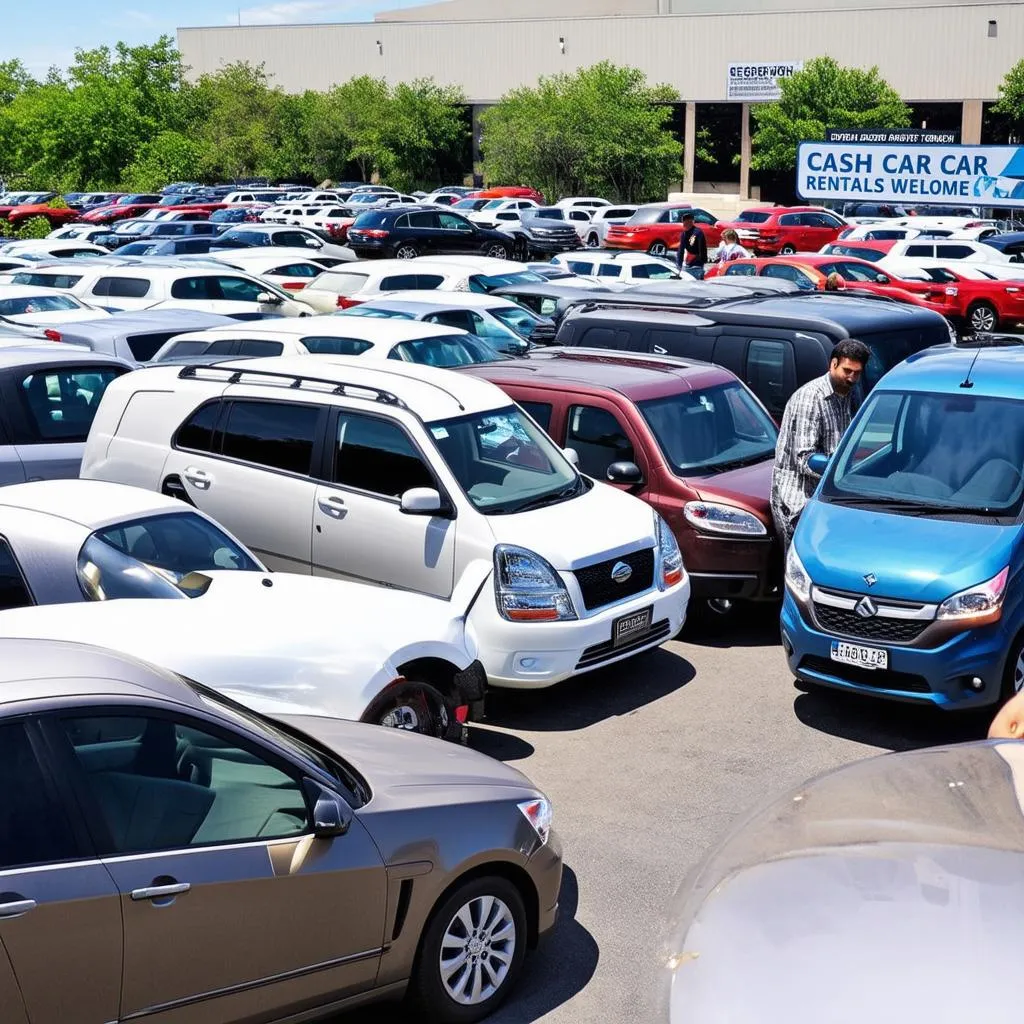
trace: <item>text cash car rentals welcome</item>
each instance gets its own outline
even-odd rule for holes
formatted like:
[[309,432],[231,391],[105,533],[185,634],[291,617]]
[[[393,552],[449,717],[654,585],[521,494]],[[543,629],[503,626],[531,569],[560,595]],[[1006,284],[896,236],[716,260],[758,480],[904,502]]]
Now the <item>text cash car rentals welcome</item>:
[[804,142],[798,147],[797,168],[797,194],[804,199],[854,199],[866,197],[897,201],[911,199],[972,199],[994,205],[1024,206],[1024,147],[1007,146],[935,145],[901,145],[857,143]]

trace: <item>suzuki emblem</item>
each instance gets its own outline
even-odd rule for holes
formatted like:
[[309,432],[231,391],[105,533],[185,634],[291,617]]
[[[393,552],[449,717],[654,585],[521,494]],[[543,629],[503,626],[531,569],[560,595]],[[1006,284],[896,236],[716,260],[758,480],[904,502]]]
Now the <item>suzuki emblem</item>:
[[865,619],[873,617],[877,614],[877,607],[870,597],[864,597],[856,604],[855,609],[856,614]]
[[873,573],[869,573],[865,575],[864,574],[863,578],[865,582],[869,587],[873,587],[877,582],[877,577]]
[[610,574],[612,579],[616,582],[622,584],[626,582],[631,578],[633,571],[629,565],[619,560],[613,567]]

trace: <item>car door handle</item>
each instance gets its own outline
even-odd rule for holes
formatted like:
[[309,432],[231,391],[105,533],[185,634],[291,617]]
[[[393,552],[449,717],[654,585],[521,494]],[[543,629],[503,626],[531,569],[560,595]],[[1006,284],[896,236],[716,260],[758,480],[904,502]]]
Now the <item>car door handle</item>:
[[164,899],[188,892],[191,887],[189,882],[151,886],[135,889],[130,892],[130,898],[134,901],[140,901]]
[[194,467],[186,467],[183,474],[185,479],[200,489],[208,489],[213,481],[212,476],[205,471]]
[[35,899],[26,899],[19,897],[0,903],[0,919],[4,919],[16,917],[24,914],[34,909],[38,905]]
[[341,497],[333,496],[328,498],[318,498],[318,505],[321,511],[333,518],[343,518],[347,511],[344,501]]

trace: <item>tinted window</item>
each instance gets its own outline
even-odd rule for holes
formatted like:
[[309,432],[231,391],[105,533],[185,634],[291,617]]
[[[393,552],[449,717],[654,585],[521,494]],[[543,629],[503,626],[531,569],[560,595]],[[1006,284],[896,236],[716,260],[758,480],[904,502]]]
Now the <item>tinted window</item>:
[[908,245],[906,251],[906,255],[912,257],[930,257],[934,255],[934,245],[918,244],[916,245]]
[[132,357],[139,362],[151,360],[156,353],[176,332],[161,332],[149,334],[141,334],[130,336],[125,339]]
[[747,354],[746,382],[776,420],[781,417],[792,388],[793,360],[791,346],[786,342],[754,339],[750,342]]
[[389,354],[389,358],[444,368],[497,361],[505,358],[488,342],[471,335],[455,335],[453,336],[440,336],[413,340],[396,345]]
[[615,461],[635,461],[633,446],[615,415],[604,409],[586,405],[570,407],[569,414],[566,447],[574,448],[578,453],[580,471],[599,480],[605,480],[608,466]]
[[943,258],[964,259],[972,255],[974,250],[968,246],[948,244],[940,244],[936,246],[937,257]]
[[81,275],[58,274],[47,274],[27,272],[13,274],[12,283],[19,285],[26,285],[36,287],[63,289],[70,289],[77,285],[82,279]]
[[24,727],[20,724],[0,725],[0,792],[4,793],[0,805],[0,870],[72,859],[79,854],[62,807],[51,792],[33,751]]
[[104,852],[122,854],[291,836],[305,832],[310,822],[300,782],[247,745],[195,728],[191,723],[160,717],[83,717],[65,718],[63,725],[83,775],[87,796],[93,801],[108,834]]
[[409,214],[406,218],[409,227],[418,228],[436,228],[438,225],[438,220],[436,214],[429,212],[415,212]]
[[144,297],[148,292],[151,284],[147,279],[116,277],[103,277],[98,280],[92,290],[92,295],[103,296],[112,296],[136,298]]
[[584,347],[614,349],[622,347],[619,343],[619,335],[623,332],[618,332],[610,328],[600,327],[590,327],[582,331],[578,344]]
[[269,290],[266,286],[241,278],[226,276],[216,278],[216,284],[220,287],[221,298],[228,301],[247,302],[253,303],[258,302],[259,295]]
[[210,343],[205,341],[193,341],[187,340],[176,343],[168,350],[167,357],[179,357],[200,354],[206,351]]
[[334,464],[334,480],[339,484],[395,498],[413,487],[436,487],[434,480],[409,437],[397,424],[376,418],[344,414],[339,421]]
[[614,263],[605,263],[599,265],[597,269],[597,277],[606,277],[617,278],[622,276],[622,265]]
[[0,316],[14,316],[26,314],[45,313],[59,311],[76,310],[83,307],[71,296],[58,293],[17,297],[12,299],[0,297]]
[[184,300],[208,300],[221,298],[216,285],[216,279],[212,277],[196,277],[180,278],[172,283],[170,294],[172,298]]
[[778,222],[782,226],[798,226],[804,223],[804,218],[798,214],[788,214],[780,217]]
[[319,415],[318,408],[288,403],[236,401],[231,403],[223,430],[222,451],[224,455],[269,467],[302,474],[309,474]]
[[474,229],[471,224],[460,216],[449,213],[440,213],[438,216],[439,224],[442,229],[446,229],[470,232]]
[[724,273],[727,276],[753,276],[756,272],[756,266],[752,264],[733,263],[727,267]]
[[309,352],[316,354],[329,354],[357,356],[373,347],[371,342],[363,340],[350,338],[326,336],[309,336],[301,339],[301,343],[306,347]]
[[296,231],[286,231],[284,232],[277,232],[272,235],[272,244],[277,246],[300,247],[305,246],[311,239],[314,240],[313,236]]
[[571,259],[566,261],[566,266],[568,270],[575,274],[591,275],[594,271],[594,266],[593,262],[588,262],[581,260],[573,260]]
[[28,413],[33,442],[58,442],[85,441],[102,396],[108,384],[120,374],[112,368],[98,367],[94,369],[67,369],[36,372],[23,379],[20,388],[22,399]]
[[305,278],[313,278],[317,276],[321,273],[322,269],[311,264],[299,263],[281,266],[264,272],[269,275],[276,276],[283,276]]
[[805,273],[795,267],[783,264],[767,264],[761,272],[761,276],[769,277],[791,281],[804,290],[814,290],[815,282]]
[[534,419],[535,422],[539,425],[547,432],[549,432],[551,419],[553,408],[551,404],[547,403],[524,401],[519,401],[517,404]]
[[236,355],[254,357],[265,357],[281,355],[285,347],[281,342],[259,339],[244,339],[240,343]]
[[736,222],[741,223],[763,223],[769,220],[771,212],[747,210],[742,212],[736,217]]
[[476,324],[473,317],[467,310],[448,310],[424,316],[424,321],[472,333],[476,332]]
[[222,403],[216,401],[203,406],[197,410],[178,430],[175,441],[176,446],[197,451],[214,452],[214,431],[220,411],[222,407]]
[[7,541],[0,537],[0,610],[4,610],[32,605],[33,601],[26,583],[12,551]]

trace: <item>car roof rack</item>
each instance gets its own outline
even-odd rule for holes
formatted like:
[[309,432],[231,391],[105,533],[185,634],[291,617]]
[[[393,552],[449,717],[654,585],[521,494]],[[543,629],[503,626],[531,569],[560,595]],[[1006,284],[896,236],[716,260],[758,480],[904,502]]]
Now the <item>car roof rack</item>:
[[[241,383],[243,378],[254,376],[260,378],[270,378],[269,383],[276,381],[291,381],[289,388],[300,389],[308,384],[326,385],[329,394],[351,397],[362,397],[358,395],[350,395],[348,389],[371,394],[374,401],[404,409],[409,408],[396,394],[372,385],[338,381],[308,375],[276,371],[233,367],[229,365],[189,364],[181,369],[178,375],[179,379],[215,380],[222,376],[230,384]],[[251,383],[263,383],[263,381],[255,381]]]

